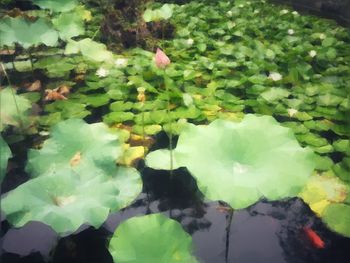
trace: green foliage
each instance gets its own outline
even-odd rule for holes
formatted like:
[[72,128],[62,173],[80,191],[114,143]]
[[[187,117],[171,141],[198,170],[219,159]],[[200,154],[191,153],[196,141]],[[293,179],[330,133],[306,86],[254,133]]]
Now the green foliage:
[[0,154],[1,152],[0,159],[0,185],[3,180],[6,174],[7,169],[8,159],[12,157],[11,151],[9,147],[0,134]]
[[142,189],[141,179],[137,170],[133,168],[117,167],[115,162],[123,155],[122,144],[117,133],[110,130],[103,123],[88,124],[78,119],[71,119],[57,124],[53,127],[50,138],[44,142],[42,149],[38,150],[30,150],[28,158],[28,163],[26,169],[34,178],[23,184],[7,194],[2,201],[2,209],[5,213],[8,220],[16,227],[20,227],[30,221],[40,221],[49,225],[60,234],[64,235],[76,231],[82,224],[87,223],[97,228],[104,222],[110,211],[117,211],[131,203]]
[[154,10],[150,9],[146,9],[143,15],[143,18],[145,22],[157,21],[164,20],[168,20],[172,15],[174,6],[169,4],[164,4],[161,8],[155,9]]
[[[258,117],[251,115],[246,115],[242,122],[238,123],[220,120],[216,120],[208,126],[199,126],[189,125],[180,135],[177,146],[173,153],[174,159],[174,167],[185,166],[196,179],[200,189],[206,197],[212,200],[221,200],[226,202],[236,209],[244,208],[256,202],[260,197],[265,197],[271,200],[276,200],[297,195],[306,182],[314,168],[314,156],[310,150],[300,147],[290,130],[282,127],[270,116]],[[158,150],[149,154],[146,158],[146,164],[155,169],[170,169],[170,155],[168,150]]]
[[94,41],[92,39],[86,38],[85,39],[78,41],[70,40],[67,45],[66,47],[65,54],[68,55],[72,54],[76,54],[80,52],[85,57],[90,60],[100,62],[106,61],[110,61],[114,58],[112,52],[108,51],[105,45]]
[[58,38],[58,34],[44,18],[40,18],[33,22],[28,22],[25,18],[21,17],[12,18],[10,17],[6,17],[0,20],[0,32],[1,36],[0,41],[0,46],[12,46],[17,43],[26,48],[43,44],[47,46],[53,46],[57,45]]
[[115,262],[121,263],[124,262],[135,263],[139,262],[148,263],[161,263],[165,262],[172,263],[193,263],[198,262],[192,254],[192,240],[189,234],[184,231],[179,223],[160,214],[152,214],[144,216],[131,218],[119,225],[112,238],[109,245],[109,250]]
[[323,219],[328,226],[333,230],[336,232],[341,234],[347,237],[350,237],[350,206],[346,204],[332,204],[327,207],[323,216]]
[[71,10],[75,8],[78,4],[79,3],[75,0],[58,0],[60,1],[54,0],[31,0],[34,4],[39,6],[40,8],[45,9],[49,9],[54,12],[66,12]]
[[73,12],[69,12],[65,13],[61,13],[56,17],[52,19],[52,22],[55,28],[59,33],[60,38],[67,41],[73,37],[78,36],[84,34],[84,23],[82,19]]
[[10,87],[8,87],[1,90],[0,91],[0,131],[4,130],[9,126],[21,127],[24,128],[28,126],[30,122],[28,118],[29,114],[29,111],[32,107],[31,102],[24,97],[20,95],[16,95],[16,91]]
[[[71,168],[82,176],[90,178],[105,173],[109,170],[113,170],[116,161],[122,154],[121,142],[118,139],[118,134],[114,133],[103,123],[87,124],[82,120],[78,119],[70,119],[59,123],[53,127],[50,138],[45,142],[40,150],[30,149],[28,156],[28,163],[26,169],[33,177],[48,175],[56,171],[68,168]],[[72,165],[72,161],[77,154],[80,155],[78,165]]]

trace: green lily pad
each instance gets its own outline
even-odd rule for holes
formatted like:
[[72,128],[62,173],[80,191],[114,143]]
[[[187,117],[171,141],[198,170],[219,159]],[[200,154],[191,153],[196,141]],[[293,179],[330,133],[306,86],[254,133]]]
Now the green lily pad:
[[78,36],[84,34],[85,29],[84,28],[84,23],[81,17],[77,16],[76,16],[74,12],[69,12],[71,13],[62,13],[56,17],[52,19],[52,22],[55,27],[59,32],[59,34],[60,38],[64,40],[68,40],[72,38],[73,37]]
[[144,216],[131,218],[119,225],[112,238],[109,245],[109,250],[113,258],[114,262],[123,263],[121,262],[136,263],[142,262],[145,263],[193,263],[198,262],[192,254],[192,240],[189,234],[185,232],[177,221],[167,218],[161,214],[153,214]]
[[30,173],[33,177],[49,175],[54,172],[64,169],[69,168],[79,172],[83,177],[93,177],[99,174],[105,174],[107,169],[112,169],[115,165],[116,160],[121,156],[122,152],[121,144],[116,133],[111,132],[106,125],[102,123],[88,124],[79,119],[70,119],[56,124],[52,129],[49,139],[44,142],[43,146],[40,150],[30,149],[28,156],[28,163],[25,170]]
[[[190,124],[180,135],[177,146],[173,151],[173,168],[185,166],[196,179],[199,188],[208,199],[215,200],[223,200],[236,209],[244,208],[254,203],[263,197],[273,200],[294,196],[301,190],[314,168],[314,155],[310,149],[302,148],[295,139],[292,131],[281,126],[270,116],[257,117],[253,115],[246,115],[242,122],[238,123],[221,120],[217,120],[206,126],[197,126]],[[150,168],[170,170],[170,152],[166,150],[158,150],[146,156],[146,163]]]
[[19,95],[16,95],[16,91],[8,86],[7,88],[0,90],[0,131],[2,131],[9,125],[18,127],[22,125],[27,126],[28,120],[29,111],[32,107],[31,102],[27,99]]
[[28,22],[25,18],[21,17],[11,18],[13,17],[6,17],[0,20],[0,46],[12,46],[17,43],[26,48],[33,46],[37,46],[41,44],[48,46],[53,46],[57,45],[58,37],[58,33],[49,25],[45,19],[41,18],[38,19],[34,22]]
[[75,0],[59,0],[61,1],[53,0],[32,0],[33,3],[43,9],[49,9],[53,11],[54,12],[66,12],[71,10],[75,8],[78,4],[79,3]]
[[328,225],[328,227],[336,232],[341,234],[347,237],[350,237],[350,205],[344,204],[330,204],[325,210],[322,217],[323,221]]
[[61,169],[50,175],[36,178],[26,182],[7,194],[2,200],[2,209],[6,215],[7,220],[15,226],[20,227],[31,221],[40,221],[50,226],[57,232],[62,235],[66,235],[77,230],[83,224],[89,224],[96,228],[100,227],[107,217],[110,211],[116,211],[126,206],[138,195],[142,188],[141,180],[137,170],[130,168],[125,168],[114,170],[114,175],[108,176],[95,175],[86,180],[85,175],[76,172],[69,168],[67,169]]
[[146,9],[143,15],[143,18],[145,22],[158,21],[163,20],[167,20],[172,16],[173,12],[173,5],[168,4],[164,4],[161,8],[153,10],[149,9]]
[[11,151],[9,147],[0,134],[0,154],[1,152],[0,159],[0,185],[3,180],[6,174],[8,159],[12,157],[12,155]]
[[81,52],[82,55],[90,60],[98,62],[107,62],[112,60],[113,58],[113,53],[107,50],[107,48],[104,44],[96,42],[89,38],[85,38],[85,39],[78,41],[70,40],[67,45],[65,50],[65,54],[67,55],[74,54]]

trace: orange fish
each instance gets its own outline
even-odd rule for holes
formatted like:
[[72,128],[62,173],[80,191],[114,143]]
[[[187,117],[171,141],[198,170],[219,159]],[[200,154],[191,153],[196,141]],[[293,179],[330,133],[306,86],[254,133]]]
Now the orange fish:
[[314,247],[319,248],[321,249],[325,247],[325,243],[324,242],[318,234],[313,230],[309,227],[304,227],[303,229],[307,236],[310,241]]

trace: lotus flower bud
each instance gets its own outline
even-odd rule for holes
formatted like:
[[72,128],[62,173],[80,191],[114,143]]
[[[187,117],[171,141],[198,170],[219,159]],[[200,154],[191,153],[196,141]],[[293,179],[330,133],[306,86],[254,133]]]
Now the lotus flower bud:
[[155,58],[155,62],[157,67],[163,69],[165,69],[170,63],[171,62],[167,55],[160,49],[158,47],[156,53]]

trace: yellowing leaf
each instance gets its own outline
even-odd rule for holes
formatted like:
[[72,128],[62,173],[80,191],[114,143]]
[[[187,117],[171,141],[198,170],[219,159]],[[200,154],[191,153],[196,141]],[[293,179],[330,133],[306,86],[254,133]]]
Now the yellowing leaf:
[[324,175],[318,175],[312,176],[307,184],[299,196],[307,203],[308,203],[310,207],[317,215],[321,216],[326,207],[331,203],[339,203],[345,200],[347,192],[347,188],[345,184],[343,184],[341,180],[334,176],[328,175],[322,174]]
[[80,163],[81,159],[81,153],[79,152],[77,152],[72,158],[70,161],[70,165],[73,167],[78,165]]
[[144,152],[146,148],[147,151],[147,148],[140,146],[132,147],[128,147],[129,145],[126,146],[129,148],[127,148],[122,156],[118,161],[119,164],[128,166],[132,166],[136,161],[136,160],[144,158],[145,152]]

